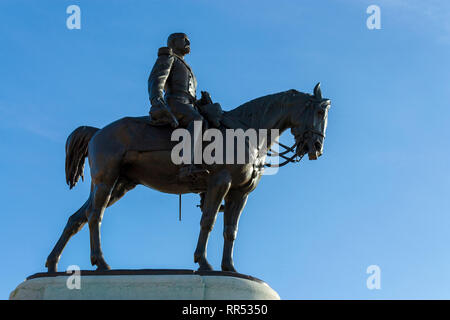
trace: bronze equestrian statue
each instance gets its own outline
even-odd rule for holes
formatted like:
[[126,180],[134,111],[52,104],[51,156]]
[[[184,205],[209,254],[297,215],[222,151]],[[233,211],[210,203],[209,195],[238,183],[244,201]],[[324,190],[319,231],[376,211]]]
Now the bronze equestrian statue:
[[[88,157],[92,179],[90,195],[84,204],[69,219],[59,239],[45,262],[49,272],[56,272],[60,256],[69,239],[87,223],[89,227],[91,251],[90,255],[92,265],[97,265],[97,270],[106,270],[110,269],[103,256],[100,240],[100,227],[105,209],[113,204],[137,185],[141,184],[162,192],[174,194],[199,193],[204,195],[201,207],[202,212],[199,237],[193,260],[199,264],[199,270],[213,270],[206,257],[207,242],[222,202],[224,199],[224,243],[221,270],[236,272],[233,261],[233,246],[237,231],[239,218],[249,195],[257,186],[264,170],[266,156],[271,154],[266,150],[259,150],[261,143],[266,142],[269,148],[275,139],[287,129],[291,129],[295,142],[294,146],[288,150],[295,154],[289,158],[285,158],[286,151],[278,154],[290,162],[294,156],[301,157],[306,154],[313,160],[322,155],[330,100],[322,98],[320,84],[317,84],[312,95],[294,90],[290,90],[257,98],[230,111],[215,112],[215,125],[223,133],[228,129],[267,129],[269,133],[265,141],[258,141],[257,145],[245,144],[245,153],[258,154],[242,164],[201,164],[209,172],[200,179],[189,179],[181,178],[180,173],[183,165],[175,165],[171,159],[171,151],[175,144],[171,139],[174,122],[168,111],[155,111],[169,107],[176,116],[176,120],[189,126],[188,120],[200,117],[191,110],[186,117],[184,112],[194,104],[194,100],[183,91],[180,96],[171,87],[166,87],[166,106],[161,98],[161,87],[155,83],[157,90],[149,89],[153,96],[151,117],[125,117],[110,124],[101,129],[87,126],[79,127],[71,133],[66,142],[66,181],[71,189],[83,175],[85,158]],[[182,67],[180,57],[173,57],[172,63]],[[152,119],[153,111],[160,114],[159,120]],[[269,129],[278,129],[278,135],[274,136]],[[205,118],[212,117],[203,109]],[[237,154],[237,149],[224,151]],[[169,54],[163,59],[172,59]],[[149,83],[151,88],[154,83],[152,79]]]

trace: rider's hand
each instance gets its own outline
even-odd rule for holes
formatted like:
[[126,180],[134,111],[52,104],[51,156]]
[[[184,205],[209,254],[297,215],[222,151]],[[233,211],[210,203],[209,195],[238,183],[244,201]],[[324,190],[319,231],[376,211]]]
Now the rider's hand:
[[163,99],[159,98],[154,98],[154,99],[150,101],[152,107],[156,109],[161,108],[165,107],[162,104],[164,103]]
[[149,113],[152,118],[152,119],[156,120],[162,118],[165,114],[165,108],[155,99],[152,103]]
[[174,128],[178,127],[179,125],[178,121],[175,117],[170,111],[162,99],[154,99],[152,102],[152,106],[149,113],[152,119],[157,121],[161,121],[165,122],[166,121]]

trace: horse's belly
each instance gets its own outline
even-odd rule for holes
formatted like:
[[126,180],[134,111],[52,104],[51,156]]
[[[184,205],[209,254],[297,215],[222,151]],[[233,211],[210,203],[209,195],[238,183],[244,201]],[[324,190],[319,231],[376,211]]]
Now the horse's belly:
[[[206,191],[208,181],[201,182],[197,180],[196,184],[184,183],[179,182],[178,177],[180,166],[173,163],[171,159],[171,151],[151,151],[147,152],[129,151],[125,155],[122,173],[120,173],[135,183],[144,185],[148,187],[165,193],[180,194]],[[226,170],[230,173],[232,182],[231,189],[247,188],[252,184],[256,186],[252,181],[256,182],[253,175],[253,166],[249,164],[233,165],[221,164],[208,166],[212,176],[216,172]]]
[[192,192],[188,184],[180,183],[177,178],[179,167],[172,163],[170,156],[170,151],[159,151],[145,152],[129,151],[126,155],[122,174],[135,183],[141,184],[153,189],[166,193],[179,194],[188,193]]

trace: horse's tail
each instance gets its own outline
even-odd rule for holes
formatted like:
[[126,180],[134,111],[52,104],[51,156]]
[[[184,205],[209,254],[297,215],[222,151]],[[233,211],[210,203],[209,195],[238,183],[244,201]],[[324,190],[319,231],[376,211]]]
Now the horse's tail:
[[88,146],[89,142],[94,135],[99,129],[94,127],[86,126],[81,126],[76,129],[71,133],[67,139],[66,144],[66,152],[65,167],[66,181],[71,190],[75,186],[78,181],[80,177],[84,180],[84,175],[83,173],[84,169],[85,159],[88,155]]

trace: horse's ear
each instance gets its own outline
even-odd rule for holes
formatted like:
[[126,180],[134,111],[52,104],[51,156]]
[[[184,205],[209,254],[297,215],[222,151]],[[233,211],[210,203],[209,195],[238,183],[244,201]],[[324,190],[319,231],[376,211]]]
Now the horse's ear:
[[322,95],[320,86],[320,82],[318,83],[317,83],[314,89],[314,95],[318,100],[322,100]]

